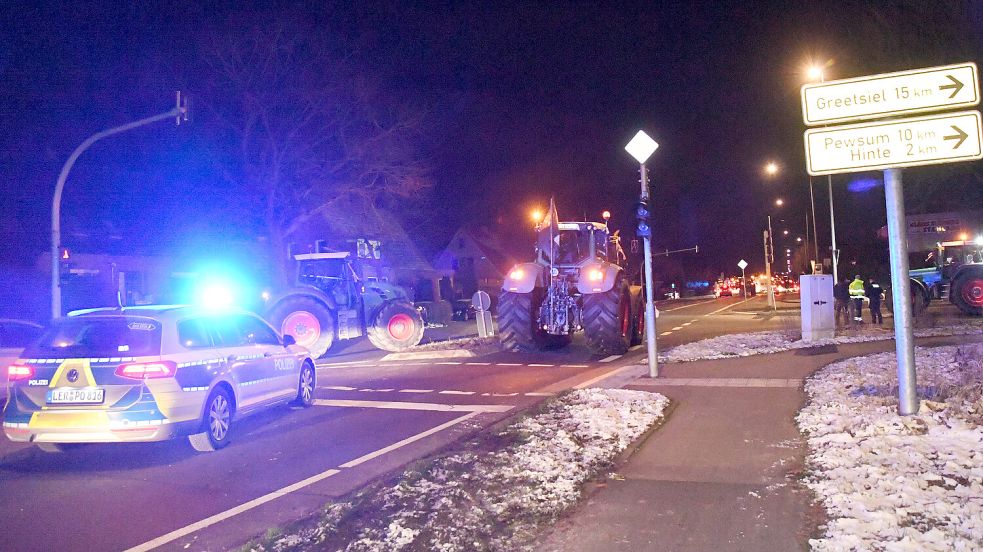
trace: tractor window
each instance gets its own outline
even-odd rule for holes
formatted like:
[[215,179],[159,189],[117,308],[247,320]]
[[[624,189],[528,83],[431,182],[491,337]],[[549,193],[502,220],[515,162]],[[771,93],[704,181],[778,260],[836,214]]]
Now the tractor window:
[[345,261],[342,259],[319,259],[315,261],[307,261],[301,262],[298,268],[298,283],[303,284],[312,285],[323,290],[327,290],[337,286],[343,278],[345,267]]
[[581,232],[577,230],[562,230],[559,234],[559,243],[556,262],[567,264],[574,264],[586,258],[589,253],[590,234],[587,232]]

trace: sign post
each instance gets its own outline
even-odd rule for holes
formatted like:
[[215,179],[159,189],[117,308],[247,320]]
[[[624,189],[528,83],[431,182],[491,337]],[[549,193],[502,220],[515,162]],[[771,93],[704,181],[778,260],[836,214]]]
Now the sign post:
[[[883,169],[885,190],[899,390],[899,415],[910,415],[918,412],[911,297],[901,168],[906,167],[948,163],[983,159],[983,123],[978,111],[957,112],[810,129],[805,132],[804,139],[808,173],[815,176]],[[977,66],[973,63],[959,64],[806,85],[802,87],[803,120],[808,125],[830,124],[900,116],[974,106],[980,102]]]
[[744,259],[741,259],[738,264],[738,266],[742,272],[742,285],[743,295],[745,302],[747,299],[747,283],[745,277],[745,270],[748,264]]
[[646,298],[644,323],[646,334],[649,374],[653,378],[658,377],[656,327],[652,267],[651,232],[648,219],[649,215],[648,201],[650,196],[648,188],[647,172],[645,162],[658,147],[657,143],[643,131],[640,130],[624,149],[640,163],[640,196],[637,214],[639,220],[638,225],[638,235],[643,238],[644,264]]

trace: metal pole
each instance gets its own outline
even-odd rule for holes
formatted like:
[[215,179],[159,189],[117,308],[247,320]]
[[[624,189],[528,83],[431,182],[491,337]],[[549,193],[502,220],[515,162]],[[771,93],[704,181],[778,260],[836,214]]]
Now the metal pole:
[[906,229],[901,169],[886,169],[884,175],[892,291],[899,391],[899,415],[909,415],[917,413],[919,404],[916,393],[916,371],[914,353],[914,341],[912,321],[912,308],[906,238]]
[[[806,213],[806,223],[805,227],[806,231],[806,235],[805,252],[809,252],[810,245],[809,236],[810,236],[809,231],[809,215],[810,214]],[[809,270],[811,271],[814,269],[810,265]],[[810,261],[812,260],[812,256],[810,252]]]
[[[654,308],[654,296],[652,266],[651,243],[651,237],[643,237],[646,298],[645,315],[646,336],[648,359],[649,375],[653,378],[658,377],[658,368],[657,359],[658,353],[656,337],[656,320]],[[641,201],[648,202],[649,196],[646,167],[643,162],[640,166]]]
[[746,269],[742,268],[742,283],[743,297],[746,302],[747,299],[747,284],[745,276],[745,270]]
[[816,219],[813,186],[813,180],[811,176],[809,180],[810,186],[810,197],[812,213],[812,235],[814,242],[814,251],[816,262],[821,264],[821,259],[819,255],[818,236],[816,228]]
[[832,265],[833,281],[838,283],[838,253],[836,241],[835,225],[833,205],[833,196],[831,180],[831,175],[828,175],[828,183],[829,203],[830,213],[831,235],[831,249]]
[[777,309],[774,295],[773,284],[771,274],[771,264],[773,261],[773,242],[771,222],[771,218],[768,214],[768,229],[765,233],[766,278],[767,290],[767,303],[770,308]]
[[61,316],[61,292],[59,259],[61,246],[60,239],[60,207],[63,191],[69,172],[80,155],[94,143],[103,138],[155,122],[168,118],[179,116],[184,113],[185,108],[178,106],[165,113],[149,117],[99,132],[91,136],[81,143],[72,153],[60,171],[56,184],[52,203],[51,226],[51,279],[52,299],[51,310],[53,319]]

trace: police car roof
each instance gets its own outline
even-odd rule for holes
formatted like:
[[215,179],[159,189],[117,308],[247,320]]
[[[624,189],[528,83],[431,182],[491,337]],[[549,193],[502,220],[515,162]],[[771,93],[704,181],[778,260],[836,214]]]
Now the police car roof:
[[202,307],[191,305],[141,305],[137,306],[117,307],[105,307],[77,310],[69,312],[67,316],[72,317],[105,316],[119,315],[130,316],[140,316],[158,319],[165,319],[194,314],[240,314],[249,312],[242,309],[234,308],[223,308],[219,309]]

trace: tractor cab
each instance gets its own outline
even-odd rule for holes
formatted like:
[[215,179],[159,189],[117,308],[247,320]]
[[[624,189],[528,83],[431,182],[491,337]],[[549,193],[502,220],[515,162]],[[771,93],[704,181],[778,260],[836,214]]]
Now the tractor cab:
[[[601,259],[617,264],[625,255],[620,246],[619,237],[610,233],[606,224],[595,222],[560,222],[552,237],[549,227],[540,228],[537,243],[537,258],[539,263],[544,265],[555,264],[565,267],[578,265],[586,260]],[[556,247],[550,247],[551,238]],[[550,258],[551,251],[556,258]]]

